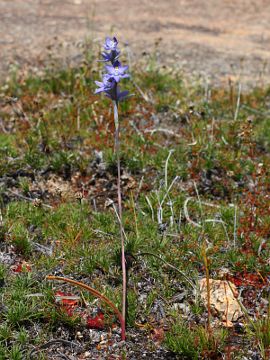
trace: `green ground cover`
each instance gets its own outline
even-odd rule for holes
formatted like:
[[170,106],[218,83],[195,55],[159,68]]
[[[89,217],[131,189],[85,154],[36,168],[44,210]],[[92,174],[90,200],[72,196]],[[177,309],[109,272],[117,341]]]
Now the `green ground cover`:
[[[167,358],[218,359],[226,354],[232,359],[242,359],[249,348],[260,357],[268,359],[270,324],[268,305],[269,290],[270,166],[270,88],[257,88],[238,94],[238,83],[218,88],[207,87],[202,80],[188,79],[178,72],[152,64],[131,69],[133,80],[124,84],[134,95],[120,105],[122,183],[124,202],[124,223],[129,274],[128,293],[128,345],[141,333],[151,357],[158,359],[157,348],[168,352]],[[113,116],[108,99],[94,96],[94,79],[98,78],[99,66],[90,59],[77,68],[49,69],[38,76],[33,74],[21,75],[14,73],[0,89],[0,190],[1,212],[0,243],[1,256],[0,277],[1,292],[0,359],[49,359],[51,355],[41,346],[50,340],[60,338],[79,343],[82,348],[78,354],[95,351],[89,358],[108,358],[112,352],[121,358],[129,358],[129,348],[122,347],[118,352],[111,345],[119,336],[119,328],[111,310],[87,293],[65,284],[47,281],[46,276],[50,274],[72,278],[87,283],[114,301],[121,308],[121,276],[119,228],[113,207],[116,202],[116,158],[113,151],[114,141]],[[205,277],[208,272],[211,279],[228,279],[238,287],[247,313],[229,329],[217,324],[218,314],[211,314],[209,330],[208,312],[203,305],[198,292],[198,279]],[[105,317],[104,329],[91,329],[106,336],[112,334],[111,342],[99,339],[94,346],[86,321],[100,307]],[[56,291],[79,296],[72,311],[56,300]]]

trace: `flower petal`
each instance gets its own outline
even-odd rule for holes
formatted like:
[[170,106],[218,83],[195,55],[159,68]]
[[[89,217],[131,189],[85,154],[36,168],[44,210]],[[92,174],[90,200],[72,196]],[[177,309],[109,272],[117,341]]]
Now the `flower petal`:
[[120,101],[124,99],[129,93],[129,91],[124,91],[117,94],[117,96],[118,100]]
[[119,66],[119,70],[120,72],[124,72],[128,70],[129,66],[125,65],[127,66]]
[[115,69],[114,70],[114,66],[109,65],[105,65],[105,69],[110,73],[113,73]]
[[103,82],[95,81],[95,84],[101,87],[102,86],[104,85]]
[[105,89],[103,88],[99,88],[95,90],[94,94],[97,94],[105,91]]

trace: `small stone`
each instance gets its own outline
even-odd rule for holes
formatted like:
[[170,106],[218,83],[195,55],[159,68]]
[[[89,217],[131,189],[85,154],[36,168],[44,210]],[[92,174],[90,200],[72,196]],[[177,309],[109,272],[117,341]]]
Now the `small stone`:
[[82,339],[83,337],[82,333],[79,331],[76,333],[76,337],[79,339]]

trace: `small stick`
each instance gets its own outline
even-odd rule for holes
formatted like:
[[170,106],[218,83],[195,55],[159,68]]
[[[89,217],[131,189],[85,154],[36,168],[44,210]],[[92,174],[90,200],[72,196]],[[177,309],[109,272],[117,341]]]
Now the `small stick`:
[[36,349],[36,348],[31,351],[29,355],[29,358],[32,359],[35,354],[42,350],[44,350],[48,348],[53,345],[58,344],[62,344],[68,346],[69,346],[72,348],[78,348],[79,351],[83,351],[83,348],[79,345],[73,342],[63,339],[54,339],[56,340],[51,340],[40,346]]
[[134,85],[142,97],[146,102],[150,102],[150,100],[147,94],[145,94],[134,80],[132,80],[133,85]]
[[[19,198],[32,202],[32,203],[36,201],[36,199],[33,199],[20,194],[13,191],[9,189],[7,191],[11,194]],[[47,204],[43,203],[41,203],[42,206],[52,209],[53,207]]]
[[177,138],[181,138],[181,136],[173,131],[165,128],[158,128],[154,129],[147,129],[143,132],[148,133],[150,133],[152,135],[156,132],[158,132],[165,133],[165,134],[173,136]]

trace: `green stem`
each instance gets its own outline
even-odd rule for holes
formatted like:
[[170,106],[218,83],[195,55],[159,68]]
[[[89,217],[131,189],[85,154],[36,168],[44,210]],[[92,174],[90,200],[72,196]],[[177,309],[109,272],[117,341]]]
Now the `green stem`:
[[122,330],[122,334],[125,333],[126,310],[127,290],[127,283],[126,264],[125,253],[124,232],[122,218],[122,206],[121,183],[121,178],[120,155],[120,129],[118,115],[118,105],[117,101],[113,101],[114,111],[115,135],[115,150],[117,158],[117,169],[118,173],[117,182],[118,204],[119,220],[120,227],[121,247],[121,257],[123,290],[122,291],[122,317],[124,321]]

